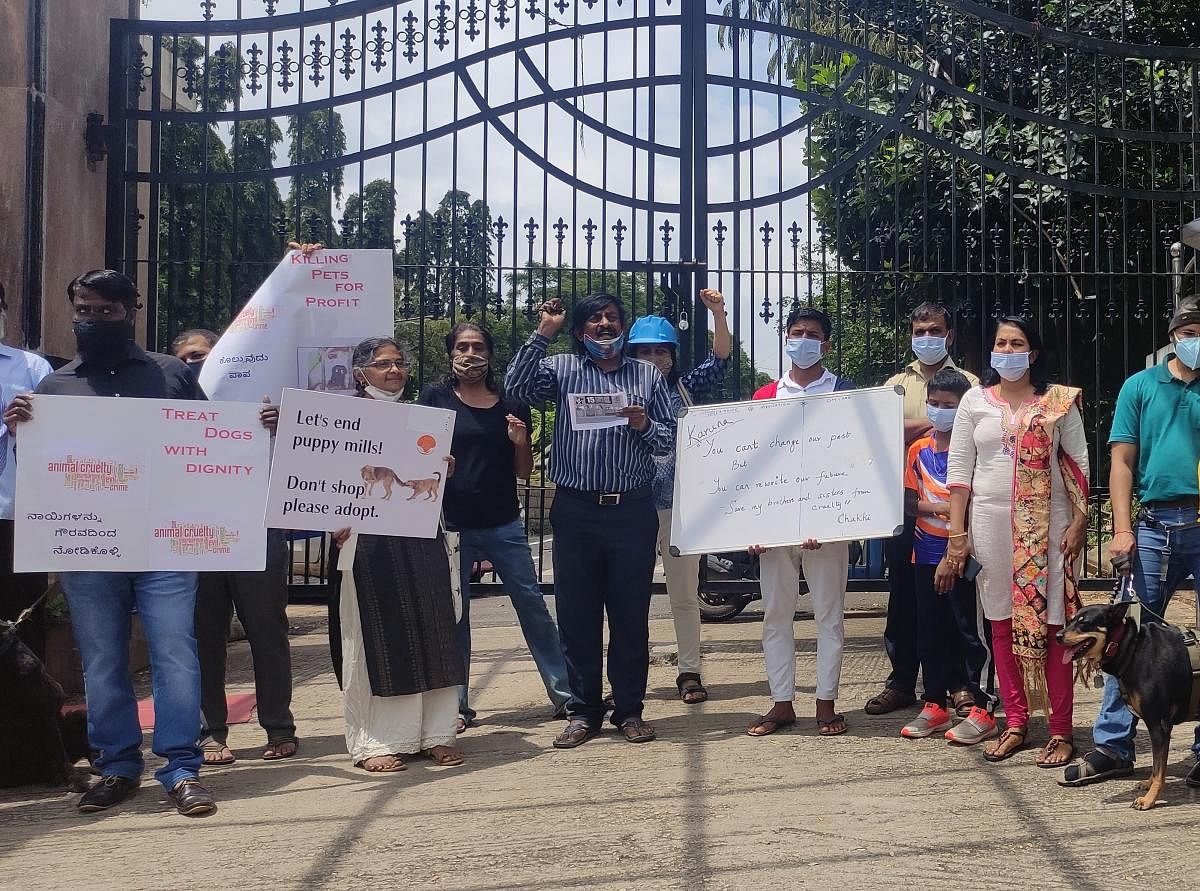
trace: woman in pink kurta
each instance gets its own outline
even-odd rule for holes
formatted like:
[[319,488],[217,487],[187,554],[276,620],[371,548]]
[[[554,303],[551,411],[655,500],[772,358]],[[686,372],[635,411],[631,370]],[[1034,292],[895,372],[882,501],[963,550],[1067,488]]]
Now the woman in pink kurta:
[[1078,405],[1080,390],[1047,383],[1041,338],[1027,321],[1013,316],[1000,320],[993,345],[992,364],[981,385],[965,394],[957,411],[948,460],[951,513],[947,569],[960,574],[969,554],[983,566],[978,579],[979,601],[992,629],[994,654],[1008,728],[984,753],[989,761],[1005,760],[1025,745],[1031,700],[1048,713],[1051,736],[1036,760],[1039,767],[1059,767],[1072,759],[1072,666],[1054,636],[1080,605],[1074,570],[1085,539],[1088,462],[1086,436]]

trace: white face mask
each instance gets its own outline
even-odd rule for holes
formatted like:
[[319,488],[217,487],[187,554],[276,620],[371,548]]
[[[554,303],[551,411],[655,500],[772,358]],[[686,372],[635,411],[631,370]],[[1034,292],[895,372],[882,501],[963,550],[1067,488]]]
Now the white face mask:
[[948,432],[953,429],[957,408],[946,408],[931,406],[927,405],[927,416],[934,429],[939,432]]
[[364,384],[364,391],[373,399],[381,401],[399,402],[403,396],[403,387],[399,391],[393,392],[387,391],[369,384]]
[[811,338],[803,337],[799,338],[788,338],[785,342],[785,351],[794,365],[803,370],[810,368],[819,362],[823,355],[823,347],[825,342]]
[[1030,352],[1004,353],[994,351],[991,355],[991,367],[1004,379],[1011,382],[1021,379],[1030,368]]
[[935,365],[943,361],[948,356],[947,338],[936,336],[914,336],[911,341],[913,354],[925,365]]

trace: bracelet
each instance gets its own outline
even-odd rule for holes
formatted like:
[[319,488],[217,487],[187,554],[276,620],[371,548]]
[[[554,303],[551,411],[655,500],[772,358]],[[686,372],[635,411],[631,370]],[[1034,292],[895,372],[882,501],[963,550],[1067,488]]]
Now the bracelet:
[[1114,530],[1113,535],[1126,534],[1134,535],[1133,534],[1132,530]]
[[958,533],[953,533],[948,535],[948,539],[952,539],[968,537],[969,533],[965,532]]

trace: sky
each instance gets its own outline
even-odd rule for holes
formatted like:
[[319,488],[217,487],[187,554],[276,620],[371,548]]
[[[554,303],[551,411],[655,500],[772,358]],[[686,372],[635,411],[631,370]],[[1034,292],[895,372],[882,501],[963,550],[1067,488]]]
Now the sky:
[[[485,199],[493,216],[508,221],[502,264],[519,267],[529,256],[523,223],[531,217],[539,224],[533,259],[553,264],[559,260],[552,224],[561,216],[569,227],[561,249],[564,264],[585,266],[588,251],[582,226],[590,217],[597,225],[592,264],[614,267],[617,254],[611,227],[619,220],[626,226],[621,259],[678,260],[679,214],[633,209],[628,203],[679,203],[681,170],[678,155],[636,149],[604,135],[601,128],[679,148],[679,87],[668,84],[629,90],[619,82],[633,78],[680,73],[680,30],[672,20],[683,0],[608,0],[609,28],[572,40],[557,23],[510,10],[513,20],[503,30],[487,19],[474,41],[466,35],[467,0],[449,4],[463,18],[446,47],[438,49],[434,30],[426,32],[411,63],[400,54],[377,73],[360,58],[349,81],[338,74],[317,86],[295,73],[299,86],[283,93],[276,86],[240,100],[242,110],[271,108],[282,120],[296,101],[345,96],[348,102],[339,106],[350,152],[377,149],[407,138],[415,144],[345,168],[344,198],[375,178],[393,179],[399,217],[435,206],[450,187]],[[810,226],[808,204],[802,195],[778,202],[771,195],[803,185],[808,175],[803,162],[804,128],[749,150],[743,143],[788,124],[803,112],[798,101],[771,92],[741,90],[736,111],[731,87],[708,84],[707,168],[710,205],[733,200],[736,182],[743,196],[765,197],[761,210],[709,214],[708,285],[739,294],[738,320],[743,344],[764,370],[777,371],[781,354],[777,327],[758,318],[764,294],[774,302],[808,294],[807,277],[793,274],[795,256],[787,230],[795,221],[801,227],[799,257],[803,262]],[[347,28],[360,35],[361,18],[315,28],[274,32],[274,42],[306,47],[319,32],[329,53]],[[198,0],[146,0],[142,18],[197,22],[202,8]],[[737,59],[741,74],[761,82],[779,81],[767,73],[768,46],[762,38],[742,43]],[[710,78],[731,75],[735,56],[710,25],[706,40]],[[378,19],[403,31],[405,14],[436,5],[416,0],[366,16],[368,28]],[[264,0],[215,0],[214,18],[261,15]],[[582,0],[557,13],[552,3],[538,2],[566,21],[577,14],[580,25],[603,21],[605,0],[589,11]],[[567,110],[541,99],[540,79],[569,94]],[[500,128],[479,122],[454,129],[454,121],[470,121],[482,108],[499,109]],[[669,19],[655,30],[629,27],[630,17],[645,16],[652,10]],[[268,47],[267,33],[242,35],[243,59],[252,45]],[[659,227],[665,221],[673,227],[671,244],[664,250]],[[300,0],[278,0],[278,15],[297,10]],[[364,102],[354,98],[359,90],[376,88],[381,94]],[[727,227],[721,249],[712,228],[719,221]],[[588,192],[601,187],[618,197],[608,202]],[[528,47],[523,60],[510,49],[515,39]],[[304,0],[306,8],[329,9],[325,0]],[[736,138],[740,148],[737,175],[730,146]],[[763,248],[763,224],[769,224],[770,247]],[[721,11],[721,0],[707,0],[709,12]],[[519,111],[504,106],[532,99]],[[548,160],[552,173],[535,162],[538,157]],[[442,127],[446,135],[420,138]],[[281,146],[279,164],[286,164],[286,147]],[[497,52],[483,60],[485,46]],[[214,36],[210,50],[225,41]]]

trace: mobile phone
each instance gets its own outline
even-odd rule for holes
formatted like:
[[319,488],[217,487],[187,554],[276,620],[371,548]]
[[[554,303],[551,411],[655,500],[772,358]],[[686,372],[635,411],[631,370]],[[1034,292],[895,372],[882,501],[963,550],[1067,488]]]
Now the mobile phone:
[[979,574],[983,567],[974,556],[969,555],[966,560],[962,574],[962,578],[967,581],[974,581]]

